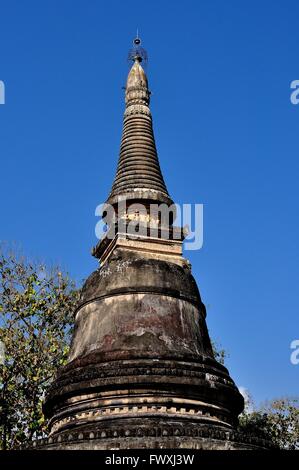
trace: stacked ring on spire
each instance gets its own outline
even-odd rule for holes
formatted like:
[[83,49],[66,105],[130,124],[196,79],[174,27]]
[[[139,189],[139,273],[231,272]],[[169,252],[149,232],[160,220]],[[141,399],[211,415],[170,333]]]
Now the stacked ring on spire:
[[128,76],[126,90],[126,109],[125,113],[119,159],[116,174],[110,195],[108,201],[113,199],[118,196],[123,196],[137,190],[142,194],[142,190],[156,192],[162,196],[157,198],[164,202],[166,197],[171,202],[161,171],[157,153],[153,130],[151,113],[149,108],[150,94],[146,75],[138,60],[136,60],[131,69]]

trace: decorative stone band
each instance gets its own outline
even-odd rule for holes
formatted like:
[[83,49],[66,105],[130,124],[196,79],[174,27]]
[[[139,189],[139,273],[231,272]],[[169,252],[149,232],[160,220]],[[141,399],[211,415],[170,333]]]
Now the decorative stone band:
[[143,200],[150,201],[153,203],[165,203],[171,205],[174,203],[169,196],[164,192],[151,188],[144,188],[140,186],[134,188],[130,188],[121,194],[116,194],[110,196],[107,202],[112,205],[118,204],[119,202],[124,200],[128,201],[137,200]]
[[150,99],[150,94],[149,90],[145,87],[141,86],[137,86],[135,87],[130,87],[126,89],[126,105],[129,106],[132,104],[139,103],[143,104],[148,107]]
[[134,418],[143,416],[144,420],[154,416],[165,420],[172,417],[177,419],[190,418],[203,422],[212,423],[226,427],[231,428],[228,415],[229,413],[226,409],[227,416],[220,407],[209,405],[202,403],[197,407],[191,406],[186,403],[186,407],[167,406],[142,404],[139,406],[119,406],[102,408],[84,412],[77,413],[73,415],[65,417],[61,419],[56,419],[51,422],[51,435],[65,428],[76,427],[89,422],[95,424],[96,421],[101,421],[109,419]]
[[181,425],[175,422],[162,424],[155,421],[149,425],[140,423],[136,426],[124,421],[122,427],[105,426],[105,424],[96,429],[72,430],[35,441],[30,446],[41,450],[54,449],[121,449],[144,448],[146,443],[146,448],[180,448],[203,449],[239,449],[243,450],[266,449],[273,447],[269,442],[263,439],[227,429],[216,428],[206,424],[197,424]]
[[[104,386],[107,379],[112,384],[111,379],[115,378],[118,381],[120,377],[134,377],[138,378],[154,376],[165,377],[178,377],[182,383],[183,378],[197,379],[213,383],[213,389],[217,384],[225,386],[234,386],[234,383],[228,374],[225,366],[221,366],[215,361],[207,357],[204,363],[186,363],[179,367],[177,362],[176,367],[169,361],[159,361],[155,364],[151,361],[142,360],[145,363],[139,366],[133,361],[125,361],[121,364],[117,361],[108,362],[99,364],[96,357],[90,358],[86,357],[84,362],[81,358],[80,362],[76,360],[66,365],[58,378],[58,382],[53,384],[50,390],[51,393],[65,386],[69,387],[71,384],[75,384],[83,380],[87,381],[100,380]],[[218,365],[217,369],[212,365]],[[84,366],[84,370],[80,369]],[[100,385],[99,381],[96,385]]]
[[135,104],[130,104],[126,109],[124,115],[125,118],[131,115],[135,114],[139,114],[146,115],[151,117],[151,113],[149,107],[143,104],[139,104],[138,102],[137,104],[133,103]]

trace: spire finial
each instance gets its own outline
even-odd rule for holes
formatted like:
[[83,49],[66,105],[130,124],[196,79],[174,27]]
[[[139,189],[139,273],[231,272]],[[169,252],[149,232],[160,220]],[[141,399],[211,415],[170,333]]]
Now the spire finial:
[[146,63],[148,59],[146,50],[141,47],[141,40],[139,36],[139,32],[137,27],[137,33],[135,38],[133,41],[133,47],[129,52],[128,56],[128,60],[136,61],[140,62],[144,61]]

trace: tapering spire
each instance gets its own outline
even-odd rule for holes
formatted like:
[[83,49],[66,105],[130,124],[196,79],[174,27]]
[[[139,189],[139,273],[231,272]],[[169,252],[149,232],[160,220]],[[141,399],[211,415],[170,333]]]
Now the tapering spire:
[[150,93],[146,74],[140,62],[147,60],[147,55],[145,51],[141,46],[141,40],[137,37],[133,42],[133,48],[129,54],[129,58],[134,61],[127,79],[125,97],[126,108],[124,116],[123,130],[118,165],[116,174],[110,195],[107,202],[112,203],[116,203],[119,196],[124,196],[128,199],[145,199],[154,200],[171,204],[172,202],[167,190],[160,168],[153,131],[151,113],[149,108],[150,98]]

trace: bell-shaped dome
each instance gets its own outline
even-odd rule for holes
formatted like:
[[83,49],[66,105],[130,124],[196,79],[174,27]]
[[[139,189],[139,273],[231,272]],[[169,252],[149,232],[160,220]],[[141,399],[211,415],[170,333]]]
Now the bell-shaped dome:
[[[196,283],[189,269],[167,261],[156,259],[146,259],[119,249],[116,249],[105,265],[90,276],[83,287],[80,305],[75,316],[76,328],[69,357],[69,362],[97,353],[97,357],[106,360],[137,357],[178,357],[182,360],[189,358],[196,360],[203,354],[214,358],[205,322],[205,308],[201,301]],[[84,338],[81,331],[85,331]]]

